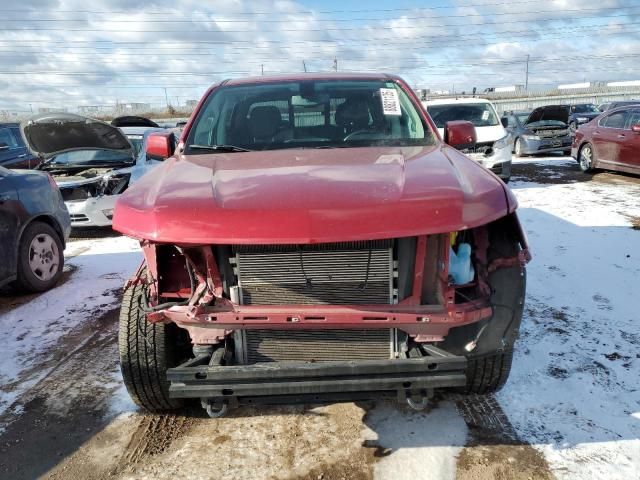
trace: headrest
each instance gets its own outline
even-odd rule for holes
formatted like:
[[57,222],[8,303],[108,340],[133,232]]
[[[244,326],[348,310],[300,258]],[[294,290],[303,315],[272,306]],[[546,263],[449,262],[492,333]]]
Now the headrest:
[[274,136],[278,131],[281,125],[282,121],[280,110],[274,106],[260,106],[253,108],[250,114],[248,127],[252,137],[260,139],[268,139]]

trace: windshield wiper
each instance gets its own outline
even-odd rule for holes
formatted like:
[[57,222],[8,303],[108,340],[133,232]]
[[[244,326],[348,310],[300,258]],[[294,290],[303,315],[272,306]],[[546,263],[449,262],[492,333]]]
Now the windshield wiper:
[[223,152],[248,152],[252,151],[252,150],[232,145],[199,145],[189,145],[188,148],[196,150],[203,150]]

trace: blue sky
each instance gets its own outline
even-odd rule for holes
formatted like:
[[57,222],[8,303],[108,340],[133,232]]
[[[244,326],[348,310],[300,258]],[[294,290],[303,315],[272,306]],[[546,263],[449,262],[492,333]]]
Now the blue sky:
[[111,105],[117,102],[134,102],[183,104],[186,100],[199,98],[206,86],[222,78],[303,70],[303,61],[311,71],[330,70],[336,57],[339,70],[385,71],[401,74],[415,87],[458,91],[525,83],[525,59],[530,55],[530,87],[541,88],[572,82],[640,79],[640,3],[636,0],[602,0],[596,3],[570,0],[500,0],[380,1],[241,0],[206,2],[199,0],[78,0],[26,0],[5,9],[0,24],[0,110],[23,110],[82,105]]

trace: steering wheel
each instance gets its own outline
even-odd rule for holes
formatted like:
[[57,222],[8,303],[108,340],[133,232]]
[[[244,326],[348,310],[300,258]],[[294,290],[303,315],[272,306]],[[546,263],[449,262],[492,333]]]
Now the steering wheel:
[[375,134],[377,133],[366,129],[362,129],[351,132],[343,138],[343,141],[347,141],[353,139],[351,138],[362,134],[376,135]]

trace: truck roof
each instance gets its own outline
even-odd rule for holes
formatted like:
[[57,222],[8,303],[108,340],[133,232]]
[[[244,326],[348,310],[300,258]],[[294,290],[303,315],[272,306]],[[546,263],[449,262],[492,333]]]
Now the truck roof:
[[396,80],[401,77],[385,73],[359,72],[338,72],[322,73],[315,72],[311,73],[295,73],[275,75],[250,77],[226,80],[225,85],[237,85],[254,84],[278,82],[289,81],[314,80],[335,80],[339,79],[348,80]]

